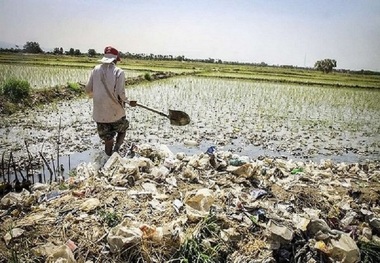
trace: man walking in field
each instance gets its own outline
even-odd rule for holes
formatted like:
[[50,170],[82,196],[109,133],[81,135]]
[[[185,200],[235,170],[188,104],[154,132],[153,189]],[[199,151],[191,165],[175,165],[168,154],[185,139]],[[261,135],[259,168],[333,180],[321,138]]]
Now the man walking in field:
[[[93,98],[93,118],[97,125],[97,130],[100,138],[104,140],[105,148],[105,152],[109,157],[114,152],[119,151],[126,135],[126,131],[129,126],[129,122],[126,118],[125,107],[125,101],[132,107],[136,106],[136,101],[128,101],[125,92],[125,74],[123,70],[116,66],[117,63],[120,59],[119,52],[114,47],[109,46],[105,48],[103,58],[99,60],[102,64],[96,66],[92,71],[85,89],[88,95]],[[116,140],[114,139],[116,135]]]

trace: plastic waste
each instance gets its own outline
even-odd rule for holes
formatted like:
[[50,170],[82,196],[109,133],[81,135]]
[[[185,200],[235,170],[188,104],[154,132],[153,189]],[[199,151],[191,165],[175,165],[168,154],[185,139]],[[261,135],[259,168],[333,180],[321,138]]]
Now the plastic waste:
[[77,248],[77,246],[73,241],[69,239],[66,243],[66,244],[70,249],[70,250],[74,252]]
[[53,250],[51,254],[48,255],[46,262],[49,263],[63,262],[70,263],[75,263],[76,261],[73,254],[71,249],[66,245],[62,245],[62,246],[57,247]]
[[157,195],[158,193],[157,187],[156,184],[152,183],[144,183],[143,182],[142,187],[144,190],[145,191],[150,193],[154,195]]
[[52,191],[50,192],[42,195],[38,198],[38,202],[40,203],[45,201],[47,202],[51,201],[60,197],[62,193],[59,191]]
[[209,189],[203,188],[205,189],[199,189],[196,193],[185,201],[186,209],[186,213],[190,221],[197,221],[205,217],[209,214],[210,209],[215,200],[214,197],[213,192]]
[[4,237],[3,237],[6,244],[8,246],[10,241],[13,239],[15,239],[21,236],[22,236],[25,231],[26,230],[24,230],[20,228],[14,228],[12,229],[5,234]]
[[288,244],[292,241],[294,234],[294,233],[292,230],[285,226],[280,226],[276,224],[271,220],[268,221],[267,227],[270,233],[270,237],[272,240],[273,241],[278,242],[281,244]]
[[6,195],[2,197],[1,202],[0,200],[1,205],[5,206],[16,205],[26,205],[30,204],[33,200],[34,198],[30,193],[30,192],[25,189],[23,189],[20,193],[12,192],[7,193]]
[[345,215],[343,219],[341,219],[341,223],[343,227],[346,227],[351,224],[357,215],[357,213],[353,211],[351,211],[349,212]]
[[237,167],[231,166],[227,167],[227,171],[230,171],[231,173],[241,177],[243,177],[247,179],[252,177],[256,175],[257,173],[258,167],[251,163],[246,163],[248,164],[243,164],[243,165],[236,168]]
[[171,169],[173,169],[174,168],[176,163],[176,159],[172,158],[169,158],[169,157],[165,159],[163,164],[166,168]]
[[140,229],[142,232],[143,233],[142,238],[145,239],[151,240],[157,243],[161,242],[163,238],[163,228],[161,227],[156,227],[144,224],[140,226]]
[[180,200],[176,199],[173,201],[173,206],[177,213],[179,214],[181,209],[184,205]]
[[148,202],[153,209],[163,212],[166,210],[166,206],[165,203],[162,203],[156,199],[154,199]]
[[380,234],[380,218],[377,218],[372,215],[370,216],[369,217],[369,223],[372,228],[378,233]]
[[255,200],[267,194],[267,191],[266,191],[262,189],[254,189],[250,191],[250,193],[253,199]]
[[176,154],[176,158],[181,161],[186,157],[186,154],[182,152],[180,152]]
[[221,239],[226,242],[227,242],[231,241],[236,242],[240,241],[243,237],[243,235],[242,234],[238,232],[236,228],[231,227],[227,229],[223,229],[221,232]]
[[360,262],[360,251],[356,243],[349,235],[345,234],[341,234],[339,239],[332,239],[330,240],[331,244],[331,248],[329,250],[327,254],[337,261],[344,263],[353,263]]
[[163,166],[159,166],[159,167],[156,166],[151,169],[151,175],[157,180],[163,180],[169,175],[170,171],[167,167]]
[[246,161],[239,159],[232,159],[229,161],[229,165],[236,166],[240,166],[247,163]]
[[174,177],[169,177],[165,179],[166,183],[167,183],[172,186],[177,187],[177,181],[175,177],[173,176]]
[[368,241],[372,240],[373,234],[372,229],[368,227],[363,227],[362,232],[363,237],[365,237]]
[[100,204],[100,203],[99,199],[95,198],[89,198],[80,205],[80,210],[87,212],[89,212],[97,208]]
[[130,147],[128,149],[126,153],[126,157],[130,158],[134,158],[136,156],[136,152],[138,149],[138,148],[133,142]]
[[194,181],[198,179],[199,175],[196,170],[195,170],[191,167],[186,167],[183,172],[182,175],[182,177],[186,180],[190,181]]
[[199,146],[199,142],[198,142],[195,140],[189,140],[187,139],[183,141],[184,145],[189,146],[191,146],[196,147],[194,146]]
[[31,188],[32,191],[38,191],[36,190],[44,191],[48,190],[50,186],[49,185],[49,184],[38,183],[38,182],[34,184],[33,184]]
[[216,146],[211,146],[207,149],[206,154],[210,155],[214,155],[216,151]]
[[112,253],[117,253],[130,246],[141,242],[143,234],[139,227],[134,226],[130,226],[130,223],[128,219],[127,219],[122,222],[122,223],[111,229],[107,237],[107,241],[110,246],[110,249]]

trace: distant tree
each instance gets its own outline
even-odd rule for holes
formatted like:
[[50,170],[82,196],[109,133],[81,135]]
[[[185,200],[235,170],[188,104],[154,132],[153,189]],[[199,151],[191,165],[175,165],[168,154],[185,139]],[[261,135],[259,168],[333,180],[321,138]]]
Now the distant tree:
[[336,60],[332,59],[323,59],[325,60],[320,60],[315,63],[314,68],[323,72],[327,74],[333,71],[333,68],[337,66],[337,64]]
[[53,53],[56,54],[63,54],[63,48],[62,47],[60,48],[56,47],[55,49],[54,47]]
[[215,61],[215,59],[211,58],[208,59],[204,61],[207,63],[214,63]]
[[180,61],[184,61],[185,59],[185,57],[183,56],[177,56],[175,60]]
[[20,49],[10,48],[0,48],[0,53],[5,52],[5,53],[9,52],[12,53],[16,53],[21,51]]
[[24,48],[24,52],[29,53],[43,53],[43,51],[40,47],[39,43],[37,42],[26,42],[26,44],[22,47]]
[[89,49],[88,51],[88,55],[89,57],[93,57],[96,56],[96,53],[95,49]]
[[74,54],[76,56],[77,56],[81,55],[81,51],[79,49],[75,49]]
[[70,48],[68,52],[68,55],[72,55],[73,56],[75,51],[74,48]]

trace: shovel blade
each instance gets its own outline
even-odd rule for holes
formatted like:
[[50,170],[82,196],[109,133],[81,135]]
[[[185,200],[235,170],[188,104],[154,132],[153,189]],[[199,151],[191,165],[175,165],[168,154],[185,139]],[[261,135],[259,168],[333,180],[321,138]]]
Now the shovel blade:
[[170,124],[173,125],[180,126],[184,126],[190,123],[190,118],[188,114],[182,111],[174,110],[170,110],[169,108],[169,114]]

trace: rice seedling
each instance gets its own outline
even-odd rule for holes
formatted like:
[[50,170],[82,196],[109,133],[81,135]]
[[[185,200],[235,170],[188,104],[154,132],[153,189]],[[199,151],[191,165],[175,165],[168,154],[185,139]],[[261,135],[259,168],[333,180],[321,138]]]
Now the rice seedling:
[[[265,154],[290,156],[315,160],[328,157],[340,161],[347,161],[349,157],[356,160],[376,159],[380,150],[380,103],[380,91],[373,89],[351,89],[256,82],[239,80],[230,80],[199,77],[179,77],[155,82],[148,82],[128,88],[126,92],[129,99],[136,100],[142,104],[165,112],[169,109],[176,109],[188,113],[192,122],[185,127],[171,126],[167,119],[137,107],[127,109],[127,118],[131,121],[127,139],[136,143],[165,144],[173,149],[191,154],[206,150],[211,145],[216,145],[221,149],[236,151],[254,157]],[[64,101],[30,111],[26,120],[20,112],[9,118],[3,118],[0,130],[2,141],[13,148],[22,148],[17,139],[21,136],[36,142],[34,148],[40,149],[42,142],[36,138],[45,138],[45,150],[54,149],[53,131],[58,127],[58,118],[62,119],[62,140],[67,146],[62,148],[62,155],[102,147],[93,126],[92,113],[92,101],[87,99],[79,99],[70,102]],[[199,142],[199,147],[184,147],[183,140],[191,140]],[[21,124],[22,119],[26,126]]]
[[[0,85],[1,85],[11,78],[16,78],[22,80],[28,81],[33,88],[49,88],[58,85],[63,85],[69,83],[75,83],[80,82],[84,83],[88,80],[90,73],[91,69],[87,68],[64,67],[52,66],[38,66],[5,64],[0,64]],[[126,70],[125,73],[126,77],[134,77],[142,74],[135,71],[130,71]]]

